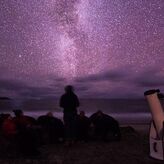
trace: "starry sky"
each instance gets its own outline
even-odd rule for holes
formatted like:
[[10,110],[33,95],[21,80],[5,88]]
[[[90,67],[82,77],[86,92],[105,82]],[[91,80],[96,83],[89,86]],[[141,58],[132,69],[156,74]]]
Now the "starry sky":
[[63,92],[63,87],[68,84],[74,85],[76,93],[82,98],[143,98],[143,92],[148,89],[157,88],[164,92],[164,0],[69,0],[0,0],[0,96],[9,97],[15,99],[23,99],[58,98]]

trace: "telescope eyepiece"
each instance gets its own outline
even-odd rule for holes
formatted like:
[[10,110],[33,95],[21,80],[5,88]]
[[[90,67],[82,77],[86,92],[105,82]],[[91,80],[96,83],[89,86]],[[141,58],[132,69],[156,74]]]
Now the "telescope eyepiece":
[[158,89],[154,89],[146,91],[144,93],[145,96],[150,95],[156,93],[158,93],[159,95],[160,90]]

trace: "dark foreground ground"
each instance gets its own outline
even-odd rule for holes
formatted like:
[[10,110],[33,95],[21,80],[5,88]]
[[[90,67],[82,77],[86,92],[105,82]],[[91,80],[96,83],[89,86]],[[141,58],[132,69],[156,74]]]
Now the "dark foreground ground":
[[41,155],[37,157],[33,158],[27,158],[19,156],[20,157],[13,157],[11,154],[11,157],[1,157],[0,162],[0,164],[160,164],[164,163],[163,161],[161,161],[155,160],[149,157],[149,151],[148,134],[145,134],[134,131],[130,128],[121,128],[122,136],[122,140],[118,142],[109,142],[95,141],[91,141],[87,143],[81,142],[79,142],[69,147],[64,146],[64,144],[50,145],[45,145],[41,147],[40,146]]

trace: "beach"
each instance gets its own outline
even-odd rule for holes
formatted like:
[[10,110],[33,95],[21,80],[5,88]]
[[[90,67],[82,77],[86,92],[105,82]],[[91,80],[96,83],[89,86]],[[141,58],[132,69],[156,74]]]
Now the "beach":
[[149,156],[149,145],[148,130],[148,126],[140,125],[127,126],[123,125],[125,126],[121,126],[121,130],[122,138],[120,141],[102,142],[104,141],[92,141],[84,142],[80,141],[70,146],[66,146],[62,143],[58,144],[49,144],[40,146],[38,150],[42,153],[39,156],[31,158],[24,157],[18,156],[20,157],[10,157],[6,158],[6,157],[0,159],[0,164],[88,164],[92,163],[97,164],[125,164],[129,163],[130,164],[159,164],[164,162],[153,159]]

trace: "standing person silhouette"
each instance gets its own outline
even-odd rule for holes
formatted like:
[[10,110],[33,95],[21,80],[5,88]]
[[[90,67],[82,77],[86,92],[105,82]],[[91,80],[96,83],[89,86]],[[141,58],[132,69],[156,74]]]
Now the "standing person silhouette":
[[73,86],[69,85],[68,84],[65,88],[65,93],[61,96],[60,101],[60,108],[61,106],[64,110],[63,111],[64,115],[63,119],[64,119],[65,130],[66,138],[66,145],[70,145],[75,142],[76,136],[76,127],[77,111],[77,107],[79,107],[79,100],[77,96],[74,92],[74,90]]

